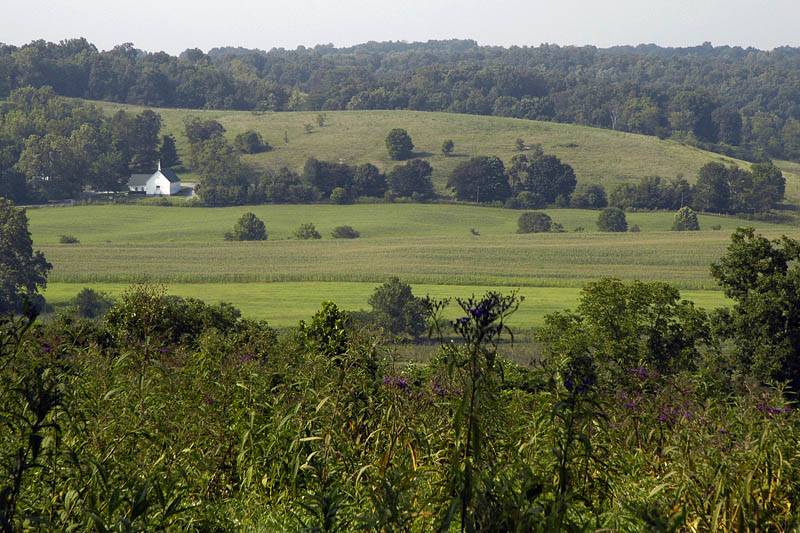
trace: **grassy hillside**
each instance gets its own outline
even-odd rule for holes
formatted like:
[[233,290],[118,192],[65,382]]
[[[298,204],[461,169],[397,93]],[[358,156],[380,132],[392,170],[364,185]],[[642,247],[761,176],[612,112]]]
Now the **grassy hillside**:
[[[443,191],[450,171],[464,158],[475,155],[496,155],[508,162],[514,154],[514,141],[521,137],[527,144],[541,143],[546,152],[555,154],[575,168],[579,182],[602,182],[609,187],[621,181],[635,180],[647,175],[675,176],[682,174],[692,181],[701,166],[710,161],[736,162],[730,158],[659,138],[588,127],[508,118],[414,111],[352,111],[326,112],[327,124],[321,128],[316,126],[316,112],[289,112],[257,114],[244,111],[157,109],[164,121],[165,131],[174,134],[178,140],[179,153],[186,154],[186,142],[183,132],[183,119],[189,115],[218,120],[224,125],[230,138],[246,130],[257,130],[276,150],[247,158],[261,167],[286,165],[299,170],[310,155],[321,159],[357,163],[370,162],[385,170],[397,164],[387,158],[384,142],[387,132],[395,127],[406,128],[413,138],[418,156],[428,159],[435,169],[434,182]],[[800,179],[797,172],[788,175],[787,195],[793,200],[800,199]],[[105,102],[95,102],[110,113],[121,108],[137,111],[143,108]],[[455,141],[455,154],[450,157],[443,156],[439,150],[445,138]],[[314,124],[314,133],[305,133],[304,124]],[[289,143],[284,145],[284,132],[288,137]]]

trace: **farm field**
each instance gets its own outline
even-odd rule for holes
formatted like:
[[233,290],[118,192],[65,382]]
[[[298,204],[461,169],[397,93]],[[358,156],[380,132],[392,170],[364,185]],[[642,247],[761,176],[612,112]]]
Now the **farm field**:
[[[296,326],[300,320],[307,320],[319,309],[321,301],[333,301],[346,310],[369,309],[368,300],[378,283],[360,282],[279,282],[275,283],[171,283],[166,286],[169,294],[202,299],[210,303],[225,301],[234,303],[246,317],[268,321],[272,326],[282,328]],[[522,287],[519,292],[526,299],[509,324],[521,330],[542,326],[544,315],[575,306],[581,289],[564,287]],[[418,296],[428,295],[439,298],[465,297],[495,289],[507,292],[511,288],[493,286],[413,284],[413,290]],[[47,301],[57,307],[65,306],[86,284],[50,282],[45,293]],[[720,291],[702,290],[682,291],[682,297],[694,301],[698,306],[708,309],[724,306],[727,300]],[[124,283],[91,283],[90,287],[116,297],[130,286]],[[454,300],[444,315],[449,318],[458,317],[458,308]]]
[[[608,189],[622,181],[635,181],[644,176],[659,175],[668,178],[682,175],[693,182],[700,167],[711,161],[748,165],[730,158],[682,144],[653,137],[582,126],[510,118],[421,111],[327,111],[325,127],[316,127],[317,112],[272,112],[257,114],[247,111],[192,110],[158,108],[164,123],[163,131],[176,137],[179,151],[185,160],[188,149],[183,127],[184,119],[192,116],[217,120],[225,127],[229,138],[248,130],[258,131],[275,149],[270,152],[244,157],[260,168],[286,166],[299,171],[309,156],[352,164],[369,162],[386,171],[398,163],[388,158],[384,142],[387,133],[393,128],[405,128],[415,141],[415,156],[427,159],[434,168],[433,180],[439,192],[445,193],[447,177],[455,166],[467,157],[478,155],[496,155],[508,163],[513,156],[515,139],[521,138],[529,145],[540,142],[546,152],[556,155],[575,169],[579,182],[603,183]],[[788,162],[783,167],[787,180],[787,199],[800,202],[800,169]],[[137,113],[144,107],[104,102],[93,102],[110,113],[123,108]],[[449,157],[442,155],[440,149],[445,138],[455,142],[455,153]],[[305,133],[305,124],[315,125],[312,133]],[[182,174],[185,180],[192,180],[192,174]],[[284,133],[289,139],[284,144]]]
[[[369,204],[344,206],[320,205],[271,205],[213,209],[116,205],[32,209],[28,211],[34,243],[54,265],[46,295],[51,304],[62,305],[86,285],[116,295],[134,281],[164,282],[173,294],[234,303],[249,317],[266,319],[278,327],[290,326],[310,317],[323,300],[333,300],[348,309],[365,309],[373,288],[394,274],[415,286],[416,293],[442,297],[465,296],[492,288],[520,288],[528,300],[514,320],[519,327],[536,326],[547,313],[573,305],[584,283],[604,276],[671,282],[702,307],[715,307],[725,302],[709,274],[709,264],[723,253],[736,226],[753,225],[766,236],[799,235],[795,226],[746,221],[730,217],[700,215],[702,232],[668,232],[673,213],[629,213],[629,224],[640,225],[641,233],[609,234],[595,231],[596,210],[547,210],[568,231],[562,234],[515,234],[519,211],[463,205]],[[224,242],[223,235],[245,211],[252,211],[265,221],[270,237],[267,242]],[[324,239],[314,241],[294,240],[291,235],[301,222],[314,222]],[[363,236],[354,240],[335,240],[328,237],[332,228],[345,223],[356,228]],[[79,238],[80,245],[57,244],[61,233]],[[580,226],[585,232],[570,231]]]

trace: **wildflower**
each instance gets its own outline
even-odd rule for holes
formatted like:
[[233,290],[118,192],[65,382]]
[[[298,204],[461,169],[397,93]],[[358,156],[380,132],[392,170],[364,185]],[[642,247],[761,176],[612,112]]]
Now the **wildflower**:
[[647,368],[642,366],[643,367],[639,367],[631,368],[630,371],[635,377],[641,380],[647,380],[650,376]]
[[394,376],[385,376],[383,380],[383,385],[392,388],[396,388],[402,391],[406,391],[410,388],[408,382],[405,378]]

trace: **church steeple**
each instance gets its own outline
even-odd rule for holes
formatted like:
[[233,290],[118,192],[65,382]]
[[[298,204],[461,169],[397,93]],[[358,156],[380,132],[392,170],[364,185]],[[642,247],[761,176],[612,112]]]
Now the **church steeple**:
[[158,162],[158,166],[157,171],[160,172],[161,170],[161,161],[159,160]]

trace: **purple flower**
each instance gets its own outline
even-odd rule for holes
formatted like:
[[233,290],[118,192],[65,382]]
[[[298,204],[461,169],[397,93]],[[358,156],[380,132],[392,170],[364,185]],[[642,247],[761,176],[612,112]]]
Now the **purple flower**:
[[789,406],[780,407],[772,406],[764,402],[760,402],[756,407],[759,411],[770,417],[777,416],[783,414],[787,414],[791,412],[792,408]]
[[383,379],[383,385],[392,388],[396,388],[402,391],[408,391],[409,385],[406,379],[401,377],[395,376],[385,376]]
[[649,378],[649,373],[647,367],[636,367],[630,369],[630,372],[636,377],[641,380],[645,380]]
[[49,353],[48,354],[52,352],[52,346],[48,343],[43,343],[42,345],[42,349],[45,353]]

